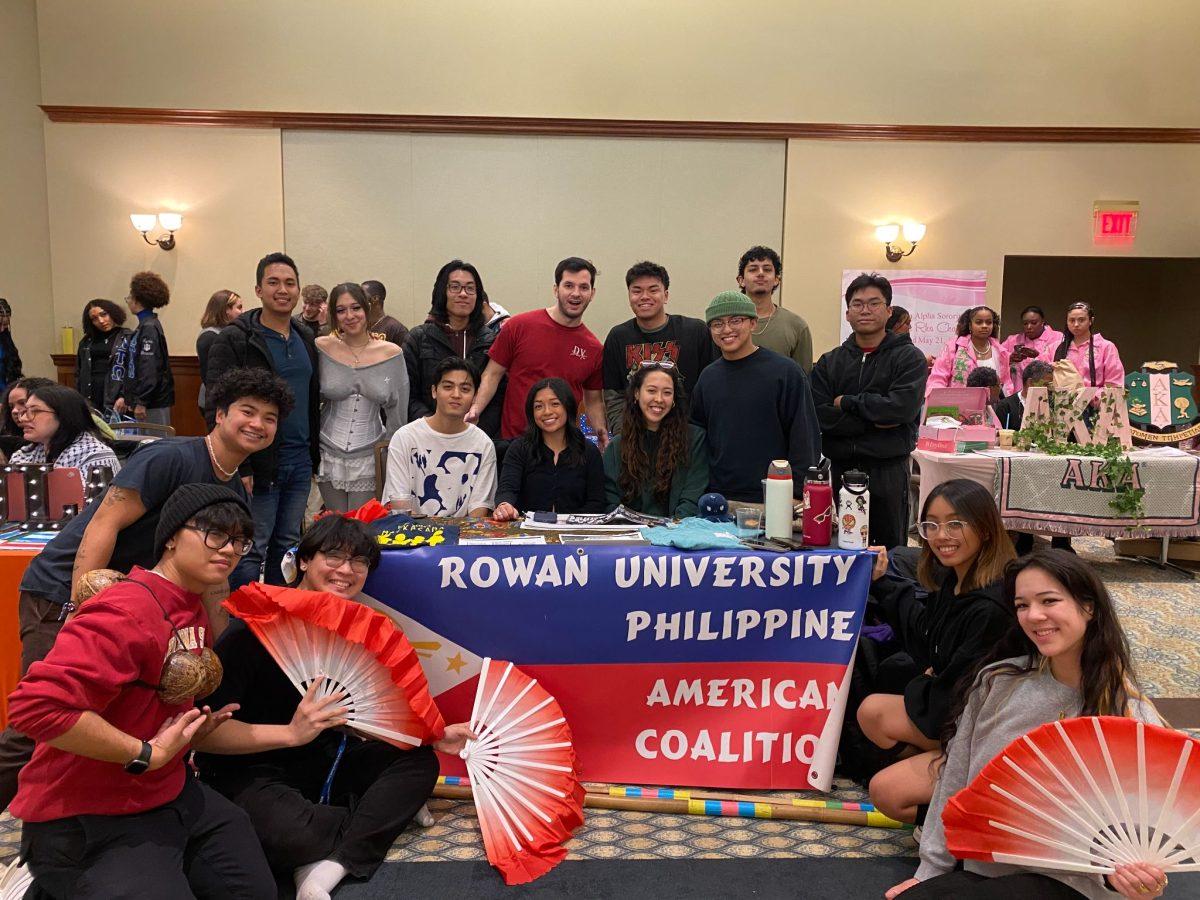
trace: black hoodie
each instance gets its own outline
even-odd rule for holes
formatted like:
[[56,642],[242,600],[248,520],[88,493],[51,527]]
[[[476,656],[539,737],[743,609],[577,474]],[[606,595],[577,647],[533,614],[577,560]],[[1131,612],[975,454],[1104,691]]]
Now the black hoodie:
[[[912,342],[908,335],[886,332],[883,341],[873,352],[864,353],[852,335],[841,345],[823,354],[814,366],[811,376],[811,388],[822,435],[824,455],[835,461],[866,459],[884,460],[908,456],[915,448],[928,371],[925,356]],[[837,396],[842,397],[839,408],[832,403]]]
[[922,674],[909,682],[904,691],[905,710],[912,721],[929,739],[938,739],[955,700],[958,683],[1004,636],[1016,621],[1014,607],[1003,600],[1003,585],[998,581],[956,596],[957,576],[950,570],[939,588],[923,602],[917,598],[913,581],[885,575],[871,585],[870,603],[894,630],[897,637],[920,671],[932,670],[932,674]]

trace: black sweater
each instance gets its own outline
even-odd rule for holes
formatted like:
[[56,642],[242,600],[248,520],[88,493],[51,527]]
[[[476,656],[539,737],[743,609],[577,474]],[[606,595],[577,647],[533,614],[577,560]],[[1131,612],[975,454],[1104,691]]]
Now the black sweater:
[[904,690],[905,709],[912,722],[930,739],[938,739],[955,700],[957,685],[1009,630],[1016,620],[1013,604],[1004,602],[1002,584],[998,581],[955,597],[957,577],[952,570],[936,592],[930,594],[925,603],[917,599],[912,581],[886,575],[871,585],[870,601],[895,632],[904,649],[922,672],[932,668],[932,674],[922,674],[911,680]]
[[[852,335],[842,344],[821,356],[812,370],[812,393],[821,429],[824,452],[831,460],[844,461],[859,459],[883,460],[907,457],[915,447],[927,376],[925,355],[913,345],[908,335],[887,332],[879,347],[871,353],[864,353]],[[840,408],[832,402],[841,395]]]
[[787,459],[791,463],[795,496],[801,496],[805,469],[817,465],[821,455],[821,439],[808,378],[797,362],[761,347],[747,357],[732,362],[721,357],[701,371],[692,404],[692,422],[706,430],[709,449],[711,491],[721,492],[728,500],[763,503],[762,482],[772,459]]
[[533,447],[522,435],[510,444],[505,455],[496,496],[496,503],[508,502],[522,513],[528,511],[567,513],[600,513],[605,511],[605,483],[602,457],[596,447],[585,440],[583,464],[564,462],[565,452],[561,453],[557,464],[553,463],[551,454],[544,447]]
[[[457,347],[452,347],[449,336],[437,322],[431,319],[409,330],[403,346],[409,381],[408,421],[412,422],[432,414],[434,410],[431,392],[434,370],[445,358],[462,355]],[[499,330],[483,327],[473,336],[467,335],[468,349],[464,357],[475,366],[478,374],[482,374],[489,360],[488,352]],[[491,401],[481,414],[478,425],[493,440],[499,439],[501,415],[508,378],[504,377]]]
[[141,405],[149,409],[167,408],[173,406],[175,399],[174,380],[170,365],[169,354],[164,332],[157,314],[151,313],[139,321],[128,342],[127,372],[121,395],[129,406]]

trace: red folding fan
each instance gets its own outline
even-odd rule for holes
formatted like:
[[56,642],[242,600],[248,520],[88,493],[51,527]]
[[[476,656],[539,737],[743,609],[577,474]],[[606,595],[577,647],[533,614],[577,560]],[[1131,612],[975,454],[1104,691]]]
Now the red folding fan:
[[363,605],[331,594],[254,583],[244,586],[224,601],[223,607],[247,624],[302,695],[316,678],[325,677],[318,698],[345,690],[348,724],[354,731],[408,749],[441,738],[445,724],[429,693],[428,685],[414,649],[391,619]]
[[514,667],[512,663],[483,659],[470,724],[478,739],[469,741],[460,755],[466,762],[488,859],[501,873],[507,885],[527,883],[548,872],[566,856],[565,842],[582,822],[584,790],[577,777],[569,727],[557,702],[537,682]]
[[979,773],[972,783],[949,800],[942,817],[948,849],[957,857],[1062,871],[1108,874],[1121,865],[1140,861],[1167,871],[1200,871],[1200,743],[1179,732],[1121,717],[1084,717],[1046,724],[1011,743]]

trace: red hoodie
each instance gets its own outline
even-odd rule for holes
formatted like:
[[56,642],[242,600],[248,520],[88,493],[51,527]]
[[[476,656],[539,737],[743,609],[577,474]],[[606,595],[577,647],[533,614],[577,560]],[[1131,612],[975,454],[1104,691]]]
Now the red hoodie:
[[70,730],[86,709],[97,713],[113,726],[144,741],[154,736],[165,720],[190,708],[193,704],[166,705],[155,692],[167,653],[178,648],[172,624],[188,649],[211,645],[209,622],[199,595],[187,592],[158,575],[135,566],[129,578],[150,588],[154,595],[135,584],[115,584],[87,602],[63,628],[46,658],[33,664],[9,699],[10,725],[38,742],[32,758],[19,775],[19,790],[10,808],[13,815],[25,821],[39,822],[86,814],[117,815],[141,813],[176,799],[186,779],[183,753],[159,769],[133,777],[121,765],[95,760],[51,747],[47,742]]

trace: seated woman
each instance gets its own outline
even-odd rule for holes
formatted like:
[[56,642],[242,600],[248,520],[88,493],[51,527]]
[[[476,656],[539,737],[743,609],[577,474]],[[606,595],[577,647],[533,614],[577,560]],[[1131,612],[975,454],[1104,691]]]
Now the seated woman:
[[1004,601],[1015,609],[1017,623],[981,664],[968,694],[961,699],[944,732],[945,759],[920,842],[920,865],[914,878],[892,887],[885,896],[917,900],[936,898],[1103,898],[1117,894],[1129,898],[1158,897],[1168,881],[1160,869],[1140,862],[1122,866],[1107,876],[1024,870],[1015,867],[967,860],[957,872],[955,859],[947,850],[941,815],[949,798],[972,782],[982,769],[1012,741],[1045,723],[1077,716],[1129,716],[1153,724],[1162,724],[1152,705],[1137,690],[1128,645],[1109,594],[1087,563],[1068,553],[1050,549],[1013,562],[1007,567],[1004,580]]
[[[135,566],[128,579],[87,600],[65,625],[45,659],[33,664],[9,699],[10,724],[38,741],[32,758],[23,770],[11,812],[23,821],[21,854],[36,882],[30,897],[130,897],[275,898],[277,889],[248,818],[235,805],[187,774],[186,753],[190,745],[202,746],[231,711],[194,707],[194,695],[208,692],[222,675],[211,653],[211,628],[201,595],[224,583],[250,542],[254,527],[248,505],[225,487],[189,483],[164,504],[154,539],[156,564],[150,572]],[[297,739],[285,727],[259,737],[285,743],[305,737],[308,721]],[[317,722],[330,711],[317,708],[308,718]]]
[[706,492],[709,479],[708,452],[704,430],[688,421],[687,400],[682,379],[672,363],[642,363],[629,381],[620,434],[612,438],[603,455],[608,508],[620,505],[651,515],[679,518],[697,515],[699,498]]
[[29,395],[35,388],[56,384],[51,379],[40,377],[30,377],[20,379],[8,385],[0,397],[0,449],[7,457],[26,443],[22,429],[23,420],[19,419]]
[[579,426],[576,400],[567,382],[560,378],[545,378],[531,386],[526,401],[527,426],[524,433],[510,444],[505,455],[496,496],[497,502],[493,517],[500,521],[516,520],[525,511],[568,513],[603,513],[605,508],[603,463],[599,450],[584,438]]
[[[433,750],[456,754],[470,735],[466,724],[448,726],[442,739],[429,746],[404,751],[387,743],[327,732],[311,734],[305,743],[236,759],[204,754],[198,760],[204,781],[247,812],[273,871],[295,877],[298,900],[328,900],[329,894],[346,875],[369,878],[384,860],[388,849],[430,796],[440,770]],[[304,714],[304,704],[292,683],[249,629],[236,620],[217,642],[216,651],[224,666],[224,677],[209,704],[239,704],[235,722],[254,728],[282,725]],[[296,551],[300,590],[324,591],[353,601],[380,558],[380,548],[364,524],[335,514],[319,519],[303,536]]]
[[935,361],[927,381],[926,396],[935,388],[942,387],[964,386],[971,371],[982,365],[997,371],[1005,396],[1013,392],[1008,351],[1004,349],[995,336],[999,321],[997,314],[987,306],[979,306],[966,311],[958,321],[956,337],[948,342]]
[[[869,783],[870,800],[889,817],[906,822],[918,820],[918,807],[928,803],[933,791],[934,763],[941,753],[940,735],[956,697],[955,686],[1011,627],[1013,616],[1011,606],[1002,601],[1000,581],[1005,565],[1016,556],[990,492],[975,481],[954,479],[935,486],[926,498],[917,526],[924,543],[918,567],[918,579],[931,593],[921,601],[912,582],[887,573],[887,550],[879,548],[868,602],[893,629],[903,650],[912,658],[917,675],[906,684],[902,695],[877,693],[865,697],[857,712],[858,723],[867,739],[900,760],[877,773]],[[935,563],[943,567],[940,583],[934,581]]]
[[27,463],[31,464],[50,463],[56,468],[79,468],[86,484],[95,468],[108,467],[114,475],[120,468],[120,464],[112,447],[102,439],[87,402],[78,391],[56,384],[33,388],[21,408],[19,423],[27,443],[12,454],[9,461],[13,464]]

